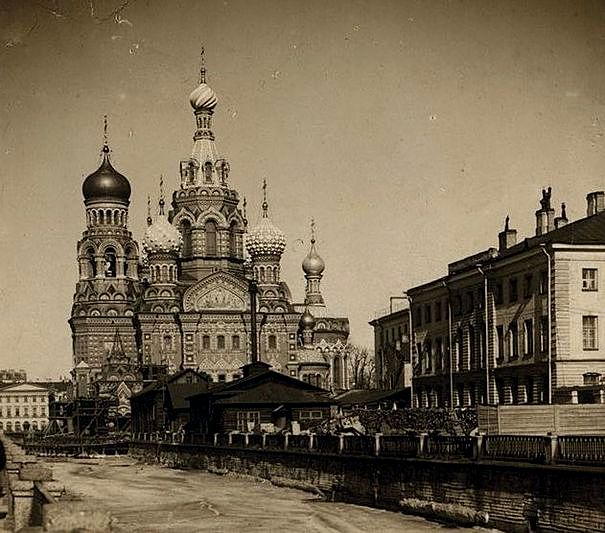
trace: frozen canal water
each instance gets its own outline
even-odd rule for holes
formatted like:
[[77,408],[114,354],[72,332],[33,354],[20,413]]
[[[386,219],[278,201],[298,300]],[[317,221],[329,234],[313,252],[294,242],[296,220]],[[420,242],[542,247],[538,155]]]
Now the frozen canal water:
[[132,459],[118,456],[97,459],[67,460],[52,463],[55,478],[65,485],[69,496],[109,510],[117,521],[116,532],[177,532],[182,533],[203,531],[214,532],[344,532],[348,533],[367,532],[417,532],[447,530],[480,532],[488,530],[447,527],[416,517],[349,504],[322,502],[312,495],[298,490],[276,487],[267,482],[263,483],[229,476],[219,476],[201,471],[192,470],[182,471],[154,465],[139,464]]

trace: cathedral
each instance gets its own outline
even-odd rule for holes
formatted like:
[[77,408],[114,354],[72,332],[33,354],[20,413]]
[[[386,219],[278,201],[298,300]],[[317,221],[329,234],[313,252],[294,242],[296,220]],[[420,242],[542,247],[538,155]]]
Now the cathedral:
[[162,182],[157,214],[153,218],[148,200],[147,230],[139,245],[128,228],[130,181],[113,167],[106,133],[100,167],[85,179],[82,187],[87,225],[77,246],[79,273],[70,320],[72,333],[74,374],[80,382],[108,381],[107,360],[118,356],[122,364],[136,366],[143,376],[146,369],[164,367],[171,374],[186,368],[206,373],[214,382],[227,382],[241,377],[241,367],[251,361],[251,286],[257,287],[256,325],[258,358],[280,372],[333,391],[348,389],[347,360],[348,318],[330,316],[320,286],[325,265],[316,248],[314,225],[312,221],[310,248],[301,265],[306,281],[304,302],[294,303],[287,283],[281,279],[280,262],[286,247],[286,237],[271,219],[265,182],[260,224],[249,229],[245,203],[233,187],[229,162],[218,154],[212,123],[218,97],[207,83],[203,57],[199,85],[189,96],[195,121],[192,154],[179,162],[179,187],[172,193],[170,205],[166,205]]

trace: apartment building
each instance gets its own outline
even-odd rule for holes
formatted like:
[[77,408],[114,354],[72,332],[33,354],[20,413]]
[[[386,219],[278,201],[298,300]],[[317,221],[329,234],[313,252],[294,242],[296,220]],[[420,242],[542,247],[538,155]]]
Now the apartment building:
[[503,230],[498,237],[498,246],[449,264],[447,275],[406,291],[410,297],[413,327],[413,399],[416,406],[471,406],[479,403],[504,404],[547,403],[558,398],[557,390],[583,385],[586,375],[605,374],[605,285],[605,191],[590,193],[587,197],[587,217],[569,223],[563,203],[560,216],[555,218],[550,189],[542,191],[541,207],[536,213],[536,234],[517,243],[517,231],[511,228],[508,216]]

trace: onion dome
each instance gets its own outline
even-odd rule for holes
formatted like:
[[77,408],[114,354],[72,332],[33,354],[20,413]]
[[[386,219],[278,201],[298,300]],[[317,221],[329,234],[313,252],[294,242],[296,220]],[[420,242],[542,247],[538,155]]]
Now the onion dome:
[[308,309],[307,306],[299,321],[299,327],[302,329],[313,329],[316,323],[315,319]]
[[253,258],[259,256],[271,256],[280,255],[284,252],[286,245],[286,238],[284,233],[274,225],[268,215],[268,204],[266,198],[266,180],[263,185],[265,197],[262,205],[263,211],[261,220],[258,225],[248,232],[246,239],[246,248],[248,252]]
[[209,111],[214,109],[218,102],[217,96],[210,86],[205,83],[201,83],[197,88],[192,91],[189,97],[190,103],[192,107],[195,111],[207,110]]
[[131,192],[131,188],[128,179],[114,169],[110,162],[109,155],[109,148],[106,143],[103,147],[103,160],[99,168],[85,179],[82,188],[82,190],[85,201],[98,200],[115,200],[126,203],[128,202]]
[[204,62],[204,48],[202,48],[201,55],[200,84],[197,88],[192,91],[189,98],[191,105],[195,111],[200,111],[205,110],[210,111],[214,109],[218,102],[217,97],[213,90],[206,82],[206,70]]
[[302,263],[302,268],[306,275],[321,275],[325,268],[325,264],[323,260],[317,252],[315,245],[315,239],[311,239],[311,248],[308,254],[305,258]]
[[170,223],[165,215],[160,214],[152,224],[147,227],[143,241],[143,247],[148,254],[159,253],[171,253],[178,252],[182,244],[182,237],[179,231]]

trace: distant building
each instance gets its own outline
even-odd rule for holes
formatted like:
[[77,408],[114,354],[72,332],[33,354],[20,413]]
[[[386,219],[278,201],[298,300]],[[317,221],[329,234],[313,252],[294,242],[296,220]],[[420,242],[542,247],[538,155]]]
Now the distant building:
[[410,328],[410,320],[409,309],[405,308],[393,311],[387,310],[368,323],[374,328],[375,377],[378,388],[393,389],[399,389],[411,386],[411,365],[409,336]]
[[34,383],[17,383],[0,388],[0,430],[8,432],[26,432],[43,430],[49,423],[49,390]]
[[511,228],[507,217],[504,229],[499,235],[499,246],[449,264],[447,275],[408,290],[411,301],[414,353],[413,402],[420,406],[467,406],[479,403],[502,404],[548,403],[550,399],[564,398],[565,394],[557,394],[557,389],[566,390],[583,384],[587,373],[605,374],[605,193],[600,191],[587,195],[587,217],[569,223],[563,203],[560,216],[555,217],[550,188],[542,192],[541,207],[536,213],[536,231],[534,236],[517,243],[517,231]]
[[26,371],[22,369],[17,370],[15,369],[0,369],[0,384],[22,383],[27,381]]

